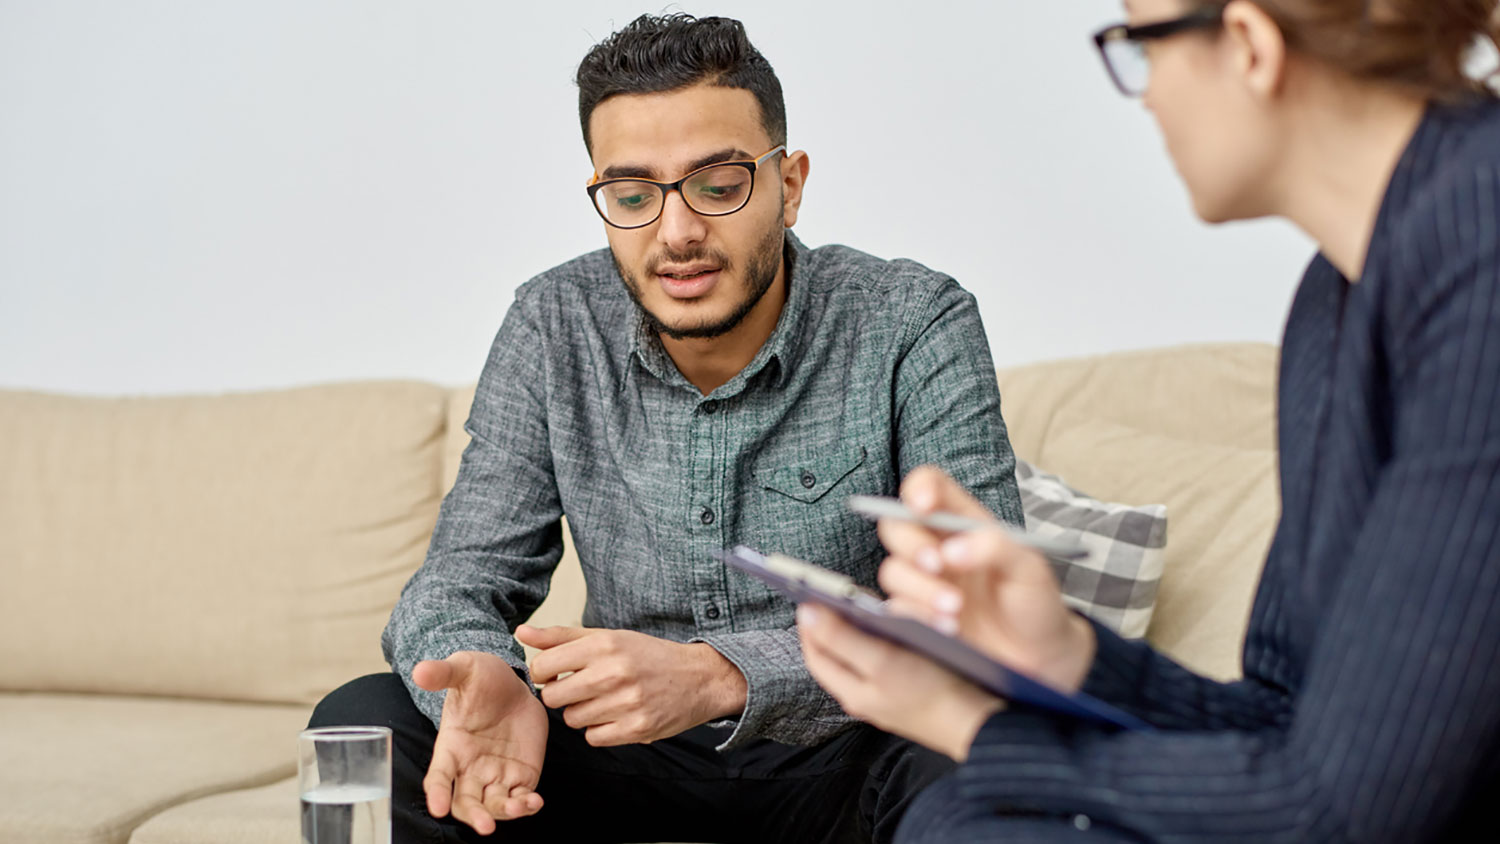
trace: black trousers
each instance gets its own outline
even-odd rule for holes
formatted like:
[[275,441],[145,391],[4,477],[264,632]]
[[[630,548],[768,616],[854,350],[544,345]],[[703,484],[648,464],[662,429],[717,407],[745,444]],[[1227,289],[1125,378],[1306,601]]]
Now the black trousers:
[[993,842],[1013,844],[1064,844],[1071,841],[1080,844],[1133,844],[1144,840],[1077,815],[1064,817],[1035,814],[1001,814],[963,795],[955,776],[948,776],[935,783],[923,793],[906,815],[897,835],[898,844],[989,844]]
[[362,677],[330,693],[315,709],[309,726],[380,725],[393,729],[392,817],[394,842],[600,842],[828,842],[890,842],[909,803],[925,787],[955,767],[949,758],[862,724],[814,747],[789,746],[762,739],[724,754],[713,749],[728,737],[730,731],[703,726],[652,744],[598,749],[587,744],[583,732],[566,726],[558,710],[551,710],[547,750],[538,790],[546,805],[533,817],[501,822],[493,836],[483,837],[453,818],[434,819],[428,814],[421,783],[429,765],[437,730],[413,703],[405,686],[394,673]]

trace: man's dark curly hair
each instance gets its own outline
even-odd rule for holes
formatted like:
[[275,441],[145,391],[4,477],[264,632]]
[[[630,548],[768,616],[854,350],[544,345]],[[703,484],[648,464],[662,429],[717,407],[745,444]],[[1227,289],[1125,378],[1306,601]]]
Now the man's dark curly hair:
[[579,91],[579,114],[585,143],[591,152],[590,119],[595,107],[613,95],[670,92],[703,82],[723,87],[744,89],[752,93],[759,104],[762,124],[774,144],[786,143],[786,118],[782,89],[772,67],[748,39],[740,21],[722,17],[698,18],[682,13],[660,16],[642,15],[595,46],[583,59],[575,75]]

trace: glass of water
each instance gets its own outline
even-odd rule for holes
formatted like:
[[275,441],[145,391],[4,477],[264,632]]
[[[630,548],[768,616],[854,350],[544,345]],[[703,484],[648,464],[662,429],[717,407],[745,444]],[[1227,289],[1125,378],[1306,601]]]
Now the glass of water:
[[299,780],[301,799],[302,844],[390,844],[391,730],[385,727],[348,726],[308,729],[299,734]]

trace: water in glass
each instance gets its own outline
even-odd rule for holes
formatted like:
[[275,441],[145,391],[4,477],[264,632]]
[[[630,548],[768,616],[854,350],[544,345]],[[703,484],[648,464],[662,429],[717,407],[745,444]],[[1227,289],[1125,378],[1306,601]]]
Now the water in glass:
[[376,786],[344,785],[322,785],[301,795],[302,844],[390,844],[389,789]]

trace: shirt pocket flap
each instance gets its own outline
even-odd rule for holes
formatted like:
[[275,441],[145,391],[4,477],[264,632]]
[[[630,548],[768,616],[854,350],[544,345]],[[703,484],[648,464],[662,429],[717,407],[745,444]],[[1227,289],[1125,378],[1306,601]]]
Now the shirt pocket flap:
[[782,465],[774,467],[757,467],[755,475],[765,488],[806,503],[816,502],[864,462],[868,453],[865,447],[855,445],[837,447],[828,454],[799,461],[791,465]]

